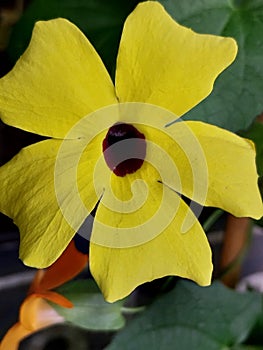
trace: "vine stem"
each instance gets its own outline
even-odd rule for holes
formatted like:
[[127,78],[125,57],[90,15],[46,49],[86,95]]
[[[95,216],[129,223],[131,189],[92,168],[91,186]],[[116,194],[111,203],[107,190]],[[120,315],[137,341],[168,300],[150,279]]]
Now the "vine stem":
[[221,209],[216,209],[207,219],[204,223],[203,226],[204,231],[207,232],[210,230],[210,229],[219,218],[223,215],[224,211]]
[[138,307],[121,307],[121,312],[127,315],[128,314],[134,314],[139,313],[145,310],[146,307],[145,306],[142,306]]

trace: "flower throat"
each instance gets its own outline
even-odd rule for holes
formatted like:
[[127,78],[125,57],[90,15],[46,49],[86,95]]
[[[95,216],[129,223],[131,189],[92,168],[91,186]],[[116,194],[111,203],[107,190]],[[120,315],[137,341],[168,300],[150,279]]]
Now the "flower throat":
[[146,147],[145,136],[136,129],[133,125],[120,122],[121,123],[117,123],[110,127],[103,142],[103,151],[105,160],[108,166],[115,174],[115,175],[123,177],[127,174],[135,173],[142,165],[144,161],[146,154]]

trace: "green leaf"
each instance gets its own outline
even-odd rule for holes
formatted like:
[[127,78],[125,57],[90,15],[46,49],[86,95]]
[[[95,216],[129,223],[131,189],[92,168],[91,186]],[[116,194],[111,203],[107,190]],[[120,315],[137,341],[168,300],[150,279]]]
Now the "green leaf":
[[193,119],[200,120],[221,126],[227,129],[234,131],[245,129],[251,124],[255,117],[263,111],[263,100],[262,96],[263,86],[263,66],[262,62],[263,52],[263,0],[236,1],[226,0],[204,0],[200,1],[192,0],[177,1],[171,0],[160,0],[170,14],[180,23],[192,28],[196,31],[202,33],[207,33],[233,37],[238,41],[239,51],[236,61],[224,72],[219,77],[216,82],[212,94],[205,100],[185,115],[184,119]]
[[[261,313],[259,319],[258,317],[257,321],[249,335],[249,337],[246,341],[246,344],[253,344],[253,346],[258,346],[258,348],[254,348],[259,350],[259,349],[263,350],[263,309],[261,309]],[[262,300],[263,302],[263,294],[261,294]]]
[[232,350],[263,350],[263,346],[246,345],[245,345],[240,345],[236,346],[234,346],[234,347],[230,349]]
[[240,294],[234,291],[228,289],[219,283],[215,283],[210,287],[204,288],[200,287],[189,281],[180,281],[177,285],[175,289],[158,299],[142,314],[136,318],[114,338],[112,343],[107,348],[107,350],[117,350],[121,349],[130,350],[143,350],[146,348],[153,350],[187,350],[191,349],[198,350],[226,350],[241,343],[245,340],[256,321],[261,309],[261,295],[254,293],[248,293]]
[[123,0],[102,0],[98,1],[94,0],[33,0],[16,26],[15,26],[8,51],[14,63],[24,51],[28,45],[34,24],[38,20],[47,20],[52,18],[63,17],[68,19],[77,25],[86,35],[92,43],[103,60],[110,73],[114,76],[115,64],[119,42],[123,24],[127,16],[133,9],[138,2],[137,0],[121,1]]
[[65,320],[78,326],[91,330],[100,330],[102,331],[117,330],[123,327],[125,323],[125,318],[121,315],[122,301],[110,304],[106,302],[94,281],[90,280],[79,280],[77,281],[70,282],[57,289],[58,292],[70,300],[74,304],[74,308],[71,309],[63,308],[57,305],[53,304],[52,305],[61,316],[65,318]]

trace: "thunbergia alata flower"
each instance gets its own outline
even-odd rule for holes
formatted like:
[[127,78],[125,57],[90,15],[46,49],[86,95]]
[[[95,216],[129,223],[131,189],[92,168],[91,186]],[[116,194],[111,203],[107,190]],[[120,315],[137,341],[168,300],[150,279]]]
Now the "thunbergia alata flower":
[[[72,241],[56,262],[46,269],[44,270],[38,270],[31,285],[27,296],[20,307],[19,320],[10,328],[1,341],[0,346],[0,350],[15,350],[19,348],[20,341],[31,334],[43,328],[57,323],[61,323],[65,321],[63,317],[58,314],[52,306],[47,303],[47,300],[63,307],[70,308],[74,305],[67,299],[58,293],[50,290],[61,285],[78,274],[83,269],[87,262],[87,256],[78,251]],[[72,263],[74,260],[74,266]]]
[[138,285],[166,275],[176,275],[191,279],[202,285],[210,284],[212,268],[210,248],[202,228],[191,209],[179,195],[183,195],[202,205],[219,207],[239,217],[246,216],[261,218],[263,210],[258,186],[253,143],[218,127],[197,121],[183,121],[179,118],[210,94],[216,77],[233,62],[237,53],[237,43],[231,38],[198,34],[176,23],[158,2],[147,1],[138,5],[125,22],[120,43],[116,67],[115,86],[98,55],[88,40],[75,25],[64,19],[57,19],[36,23],[29,46],[10,73],[0,80],[0,116],[5,123],[49,138],[25,148],[0,169],[0,210],[14,220],[21,233],[20,256],[25,264],[41,268],[49,266],[61,255],[77,232],[85,237],[92,210],[97,206],[90,239],[89,258],[91,272],[107,300],[111,302],[126,296]]

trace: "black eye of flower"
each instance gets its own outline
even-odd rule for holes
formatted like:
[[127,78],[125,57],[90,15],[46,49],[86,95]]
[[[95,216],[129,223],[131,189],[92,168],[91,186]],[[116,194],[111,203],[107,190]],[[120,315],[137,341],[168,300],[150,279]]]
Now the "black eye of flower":
[[118,123],[110,127],[104,140],[103,141],[103,147],[104,157],[107,164],[110,169],[118,176],[124,177],[127,174],[133,173],[139,169],[142,165],[145,158],[146,152],[146,147],[145,136],[136,129],[133,125],[124,123]]

